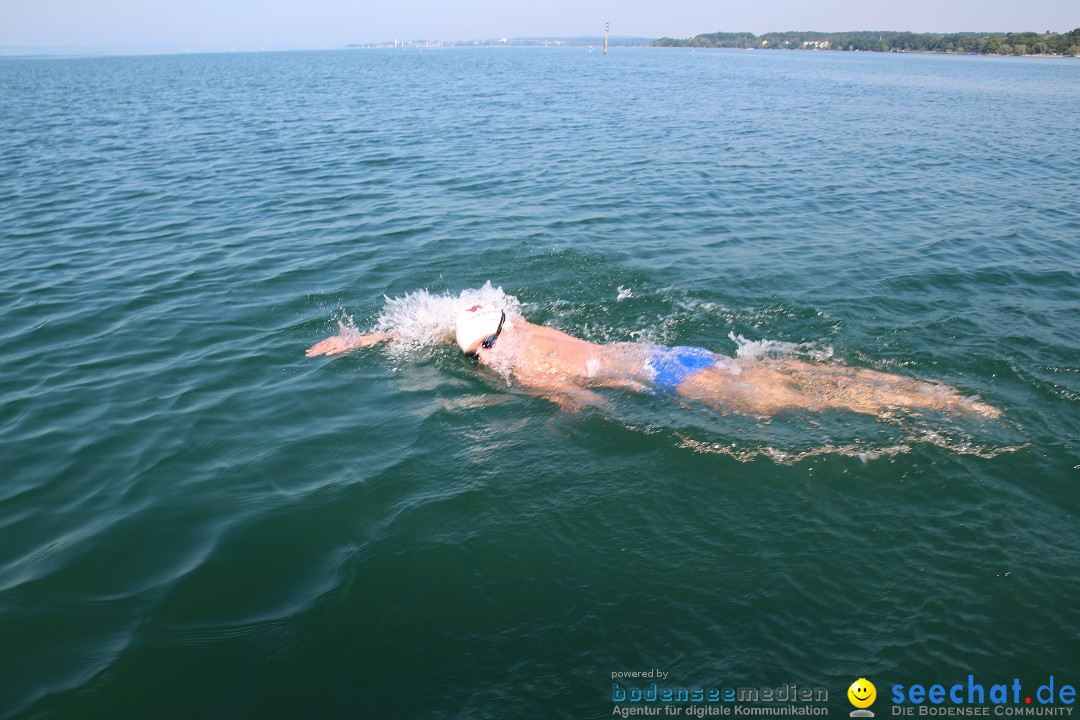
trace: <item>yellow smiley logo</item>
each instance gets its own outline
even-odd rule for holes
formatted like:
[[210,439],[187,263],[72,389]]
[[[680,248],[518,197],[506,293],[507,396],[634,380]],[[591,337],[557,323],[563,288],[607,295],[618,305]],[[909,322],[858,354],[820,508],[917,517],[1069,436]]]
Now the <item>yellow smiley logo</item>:
[[872,683],[864,678],[860,678],[848,688],[848,697],[853,706],[857,708],[866,708],[873,704],[876,698],[876,688]]

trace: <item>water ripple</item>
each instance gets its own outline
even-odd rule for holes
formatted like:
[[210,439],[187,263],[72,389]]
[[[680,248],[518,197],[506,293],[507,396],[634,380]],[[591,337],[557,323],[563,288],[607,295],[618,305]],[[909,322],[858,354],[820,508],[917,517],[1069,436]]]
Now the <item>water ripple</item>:
[[[434,716],[600,716],[612,670],[664,667],[675,684],[760,685],[787,680],[839,689],[861,675],[905,682],[998,671],[1003,655],[1020,678],[1073,668],[1076,546],[1080,267],[1075,105],[1080,85],[1068,61],[825,53],[738,53],[475,48],[461,51],[287,53],[0,61],[0,279],[0,458],[1,716],[160,714],[159,698],[177,696],[174,714]],[[800,414],[765,421],[613,393],[611,411],[570,414],[474,369],[450,348],[358,353],[312,362],[301,351],[343,321],[374,326],[385,300],[422,288],[454,295],[489,281],[517,297],[529,317],[591,340],[707,345],[729,355],[755,346],[944,382],[1005,409],[1000,422]]]

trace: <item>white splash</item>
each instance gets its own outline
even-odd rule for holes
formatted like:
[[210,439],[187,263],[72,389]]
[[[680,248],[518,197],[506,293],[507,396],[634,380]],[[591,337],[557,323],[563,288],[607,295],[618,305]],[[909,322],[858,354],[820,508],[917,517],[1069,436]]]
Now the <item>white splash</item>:
[[467,307],[477,304],[491,305],[512,314],[521,314],[521,304],[515,296],[506,294],[501,286],[493,288],[489,280],[480,288],[463,290],[457,296],[447,293],[433,294],[426,290],[417,290],[400,297],[384,297],[385,303],[371,331],[375,333],[386,333],[392,336],[385,349],[390,357],[402,357],[433,349],[453,342],[456,318]]
[[819,362],[827,361],[834,356],[834,349],[829,346],[819,347],[812,343],[796,343],[772,340],[749,340],[743,336],[730,332],[729,337],[737,346],[735,357],[753,359],[767,357],[782,357],[801,356],[808,357]]

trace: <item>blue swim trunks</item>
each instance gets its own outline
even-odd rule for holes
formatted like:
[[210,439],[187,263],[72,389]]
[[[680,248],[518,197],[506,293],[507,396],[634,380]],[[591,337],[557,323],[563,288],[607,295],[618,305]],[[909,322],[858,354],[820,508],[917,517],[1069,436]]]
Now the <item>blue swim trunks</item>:
[[723,359],[720,355],[701,347],[691,346],[678,346],[674,347],[654,346],[649,349],[646,366],[652,374],[652,382],[660,388],[668,392],[675,393],[679,385],[689,376],[700,370],[710,367]]

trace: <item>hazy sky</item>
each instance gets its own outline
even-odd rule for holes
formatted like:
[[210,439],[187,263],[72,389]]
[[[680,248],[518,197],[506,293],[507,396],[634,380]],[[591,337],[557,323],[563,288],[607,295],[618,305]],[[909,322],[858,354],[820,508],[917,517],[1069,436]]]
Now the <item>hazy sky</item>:
[[978,31],[1066,31],[1080,26],[1080,0],[555,0],[455,0],[93,0],[0,0],[0,45],[17,46],[146,47],[187,45],[203,49],[257,49],[263,47],[341,47],[348,43],[400,39],[459,40],[524,36],[573,36],[601,34],[607,20],[613,35],[688,37],[702,32],[801,30],[907,30],[921,32]]

